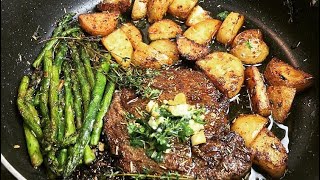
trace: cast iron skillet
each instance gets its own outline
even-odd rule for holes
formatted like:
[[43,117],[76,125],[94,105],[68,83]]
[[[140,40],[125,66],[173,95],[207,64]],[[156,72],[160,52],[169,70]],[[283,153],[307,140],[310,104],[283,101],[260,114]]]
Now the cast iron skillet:
[[[276,56],[314,75],[316,79],[313,87],[297,96],[286,124],[289,128],[290,147],[288,172],[284,179],[319,179],[319,143],[319,100],[319,29],[318,25],[319,17],[319,10],[318,3],[312,6],[312,0],[301,0],[297,1],[283,0],[239,0],[235,1],[229,0],[214,1],[210,0],[203,0],[202,7],[210,11],[215,15],[224,10],[240,12],[245,15],[247,21],[246,26],[259,28],[263,31],[266,41],[270,48],[271,56]],[[31,37],[39,25],[40,35],[47,37],[52,31],[54,22],[65,13],[63,11],[83,13],[93,9],[100,0],[56,0],[52,1],[34,0],[1,0],[1,7],[1,129],[1,162],[8,168],[10,163],[16,170],[10,169],[16,177],[24,177],[28,179],[45,179],[46,175],[41,168],[37,170],[32,168],[27,153],[22,126],[22,121],[15,104],[16,100],[17,88],[23,75],[30,72],[31,63],[39,52],[42,45],[37,44]],[[20,145],[20,149],[14,149],[13,145]],[[22,176],[17,175],[18,171]]]

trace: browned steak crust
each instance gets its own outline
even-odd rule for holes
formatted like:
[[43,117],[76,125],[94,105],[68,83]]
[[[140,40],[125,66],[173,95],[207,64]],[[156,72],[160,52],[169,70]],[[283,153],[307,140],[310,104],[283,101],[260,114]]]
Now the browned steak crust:
[[241,177],[251,168],[251,154],[245,146],[242,138],[231,131],[226,117],[229,106],[229,101],[223,94],[219,92],[203,73],[187,69],[171,69],[161,71],[161,74],[154,79],[152,83],[153,87],[163,91],[158,100],[160,101],[174,99],[175,95],[182,92],[186,95],[188,104],[205,106],[209,112],[206,116],[205,134],[207,139],[207,143],[202,145],[191,147],[189,142],[182,144],[177,141],[174,145],[172,152],[166,154],[163,162],[159,164],[146,156],[144,149],[130,146],[129,138],[125,116],[125,112],[130,112],[138,117],[137,108],[144,109],[149,100],[138,98],[132,91],[125,89],[115,93],[110,109],[105,118],[105,133],[107,136],[111,151],[111,153],[119,157],[119,166],[126,172],[131,172],[140,173],[147,169],[152,173],[160,174],[170,171],[176,171],[182,174],[193,176],[205,179],[232,179]]

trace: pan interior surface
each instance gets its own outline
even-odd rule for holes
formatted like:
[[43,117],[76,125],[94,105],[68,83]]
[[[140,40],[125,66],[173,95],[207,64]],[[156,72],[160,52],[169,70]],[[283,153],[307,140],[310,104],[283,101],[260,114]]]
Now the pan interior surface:
[[[319,69],[319,29],[318,25],[319,17],[319,8],[304,0],[298,2],[271,0],[250,1],[246,0],[230,1],[226,0],[220,1],[206,0],[199,3],[203,8],[211,12],[213,16],[225,10],[238,12],[244,15],[246,19],[245,28],[258,28],[262,30],[266,42],[270,48],[269,60],[273,57],[277,57],[315,76],[315,82],[313,86],[304,92],[297,95],[286,123],[289,128],[289,138],[290,136],[288,171],[284,179],[319,179],[319,143]],[[28,1],[10,0],[12,1],[1,1],[2,16],[1,25],[1,137],[1,152],[11,165],[27,179],[46,179],[44,168],[34,169],[31,165],[28,156],[22,126],[22,120],[15,105],[17,92],[21,77],[31,71],[31,64],[40,51],[42,44],[38,44],[32,37],[38,27],[41,38],[49,37],[53,29],[53,23],[66,12],[84,13],[93,10],[99,0],[88,1],[80,0],[61,1],[61,0],[46,2],[40,0]],[[20,145],[16,150],[13,145]]]

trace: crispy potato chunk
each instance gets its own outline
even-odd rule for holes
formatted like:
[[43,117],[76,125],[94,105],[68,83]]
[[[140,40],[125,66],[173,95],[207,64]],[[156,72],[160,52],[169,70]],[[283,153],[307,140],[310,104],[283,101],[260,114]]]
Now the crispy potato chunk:
[[286,119],[288,115],[293,101],[296,93],[296,90],[297,89],[284,86],[269,86],[267,89],[268,96],[270,101],[272,113],[272,116],[276,122],[281,123],[283,123],[285,119]]
[[120,65],[125,68],[129,67],[131,62],[133,52],[133,48],[129,39],[126,35],[121,29],[117,29],[117,30],[113,32],[107,36],[103,38],[102,39],[102,43],[109,52],[111,52],[111,54]]
[[254,156],[253,162],[259,166],[273,177],[278,178],[282,177],[285,172],[287,165],[288,156],[284,147],[281,143],[279,139],[270,131],[265,128],[260,131],[260,132],[254,141],[252,142],[251,147],[253,150],[255,155]]
[[314,80],[313,76],[286,63],[277,58],[273,58],[268,64],[265,70],[264,75],[269,85],[278,86],[285,86],[289,87],[296,88],[297,92],[300,92],[306,89],[312,85]]
[[146,17],[147,13],[147,6],[148,0],[135,0],[132,8],[132,12],[131,16],[133,20],[138,20]]
[[168,9],[170,4],[171,4],[172,0],[149,0],[147,4],[147,11],[148,21],[151,23],[153,23],[157,21],[162,20],[166,13]]
[[130,8],[131,4],[131,0],[105,0],[100,3],[99,2],[98,6],[97,6],[100,11],[114,12],[118,12],[123,13],[127,11]]
[[211,15],[210,17],[210,12],[208,11],[203,10],[203,8],[201,6],[197,5],[197,6],[193,8],[185,23],[187,26],[191,26],[195,25],[200,22],[208,19],[212,19]]
[[198,0],[173,0],[172,4],[169,7],[169,8],[168,12],[174,16],[175,16],[181,19],[186,19],[196,4],[197,4]]
[[141,42],[142,42],[142,35],[139,29],[135,27],[132,23],[126,23],[122,25],[120,29],[124,32],[129,39],[134,49],[135,49],[138,43]]
[[246,43],[248,40],[249,39],[258,39],[262,41],[263,41],[263,37],[262,32],[258,29],[247,29],[249,30],[245,30],[238,34],[234,39],[231,45],[231,47],[234,47],[240,44]]
[[200,58],[196,63],[205,73],[212,81],[216,85],[219,90],[225,94],[230,98],[231,98],[238,94],[244,81],[244,68],[242,62],[236,57],[228,53],[224,52],[215,52],[210,54],[203,58]]
[[153,24],[148,28],[148,32],[150,40],[155,41],[153,40],[163,39],[167,39],[176,38],[177,35],[182,34],[182,30],[180,26],[173,21],[168,19],[164,19],[159,21],[158,21]]
[[187,58],[185,59],[190,60],[194,61],[205,56],[209,54],[210,50],[208,46],[199,44],[182,36],[178,36],[180,37],[177,37],[177,42],[179,53],[180,53],[182,57]]
[[119,13],[90,13],[86,14],[80,14],[78,18],[79,22],[80,25],[82,29],[91,35],[96,36],[98,35],[105,36],[109,34],[115,30],[118,22]]
[[168,55],[161,53],[154,48],[142,42],[140,42],[135,50],[133,55],[133,59],[132,63],[136,66],[143,68],[149,68],[158,69],[165,65],[172,65],[174,62]]
[[251,106],[254,113],[256,113],[266,117],[270,115],[271,113],[269,100],[267,94],[266,87],[264,83],[264,80],[257,67],[254,66],[250,66],[245,69],[245,74],[246,84],[250,97]]
[[237,35],[232,44],[232,48],[230,52],[232,54],[239,58],[243,63],[248,64],[255,64],[260,63],[265,60],[269,53],[269,48],[263,40],[262,35],[262,33],[257,29],[250,29],[244,31]]
[[159,52],[166,55],[171,59],[172,59],[173,63],[174,63],[179,60],[179,52],[176,43],[169,40],[156,40],[151,43],[150,46],[157,50]]
[[269,121],[265,118],[257,114],[242,114],[234,120],[231,126],[231,131],[234,131],[241,136],[244,140],[247,147],[251,147],[250,146],[253,141],[257,136],[259,133],[265,126],[268,122]]
[[217,41],[226,45],[229,45],[233,40],[237,34],[244,22],[244,16],[238,13],[232,12],[226,17],[226,18],[223,22],[217,34]]
[[198,23],[196,25],[192,26],[185,31],[183,35],[187,38],[199,44],[206,44],[210,42],[220,27],[221,23],[221,21],[214,19],[209,19]]

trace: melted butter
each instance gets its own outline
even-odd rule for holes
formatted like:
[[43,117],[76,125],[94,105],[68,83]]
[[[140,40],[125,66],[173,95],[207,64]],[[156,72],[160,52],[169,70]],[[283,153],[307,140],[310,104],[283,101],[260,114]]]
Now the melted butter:
[[266,180],[266,178],[261,174],[256,171],[252,168],[251,169],[250,174],[248,178],[246,179],[251,180]]

